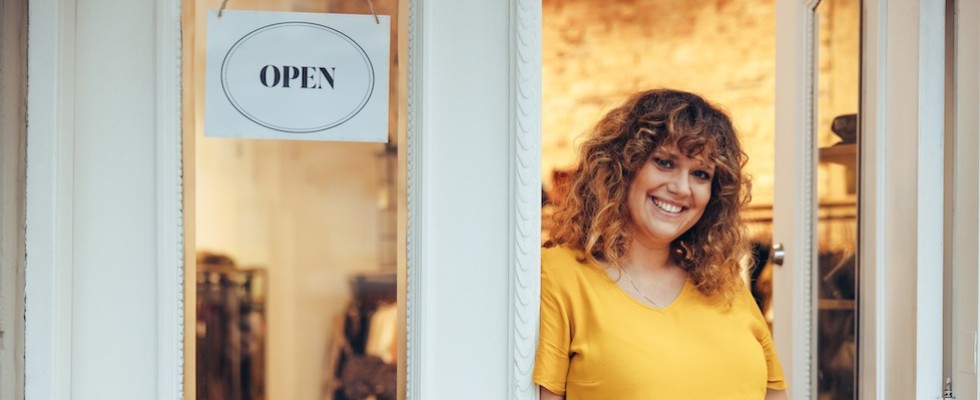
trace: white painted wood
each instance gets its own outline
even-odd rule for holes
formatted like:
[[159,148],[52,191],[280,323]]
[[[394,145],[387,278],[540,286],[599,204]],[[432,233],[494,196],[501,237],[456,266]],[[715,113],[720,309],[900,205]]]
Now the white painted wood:
[[918,240],[917,258],[916,319],[916,398],[923,399],[941,397],[943,386],[943,330],[944,220],[942,207],[944,203],[945,133],[945,1],[919,1],[918,64],[917,201],[917,219],[916,223]]
[[[865,0],[861,155],[862,173],[860,209],[861,242],[860,349],[860,388],[862,398],[899,398],[915,392],[918,399],[938,395],[942,348],[942,208],[925,205],[942,203],[942,120],[943,116],[942,77],[942,5],[935,2],[893,3]],[[776,197],[774,209],[774,241],[786,243],[788,260],[775,274],[775,341],[790,380],[792,398],[812,398],[813,369],[812,312],[812,272],[813,254],[809,238],[812,233],[812,155],[812,117],[813,47],[811,2],[788,0],[777,3],[777,78]],[[918,349],[913,363],[908,360],[912,348]],[[792,288],[790,297],[779,288]]]
[[0,399],[22,399],[24,395],[24,241],[26,109],[27,46],[27,2],[23,0],[0,0],[0,55],[0,102],[0,137]]
[[511,335],[509,351],[513,358],[509,381],[510,392],[508,399],[525,400],[537,399],[538,391],[532,380],[533,366],[536,353],[540,300],[541,191],[541,17],[541,0],[513,0],[511,4],[510,60],[511,64],[510,101],[510,134],[511,138],[510,161],[510,241],[509,251],[511,275],[509,279],[511,303],[509,315]]
[[179,40],[180,6],[178,1],[134,2],[89,1],[81,3],[65,0],[30,4],[30,25],[28,117],[27,305],[26,395],[28,399],[103,398],[110,392],[117,398],[181,398],[181,297],[180,187]]
[[182,59],[181,40],[181,0],[156,1],[155,35],[156,39],[155,104],[156,170],[156,222],[157,226],[156,271],[157,362],[156,399],[183,399],[184,283],[184,242],[182,173],[181,66]]
[[[930,319],[942,315],[942,209],[927,191],[942,193],[942,63],[937,67],[920,47],[935,40],[937,25],[940,32],[944,13],[921,9],[936,6],[925,2],[889,2],[878,0],[864,0],[862,133],[861,238],[861,276],[859,357],[860,397],[881,399],[904,398],[915,392],[916,398],[938,398],[942,386],[936,376],[942,372],[941,319],[936,329]],[[933,276],[918,284],[917,279],[937,272],[939,277],[938,289]],[[915,358],[911,357],[913,347],[917,350]]]
[[512,171],[515,160],[512,140],[513,120],[501,116],[512,115],[514,101],[511,2],[462,2],[446,0],[412,1],[409,18],[408,215],[407,395],[409,399],[454,399],[466,393],[478,393],[481,398],[508,398],[514,391],[505,384],[515,363],[513,354],[505,351],[515,334],[508,328],[513,310],[509,289],[514,275],[508,267],[514,264],[510,252],[513,224],[510,200],[513,196]]
[[[956,1],[956,27],[954,92],[955,137],[965,139],[961,147],[970,147],[956,156],[970,164],[965,165],[964,179],[970,179],[969,193],[971,200],[961,205],[969,209],[963,223],[973,236],[970,244],[963,246],[962,251],[967,252],[970,246],[974,246],[972,253],[966,259],[954,264],[958,269],[953,272],[963,271],[965,285],[954,288],[959,293],[955,303],[973,301],[972,307],[965,307],[954,311],[954,342],[953,346],[954,392],[960,400],[980,400],[980,359],[978,338],[980,326],[980,274],[977,267],[980,248],[980,236],[977,232],[979,222],[977,216],[980,193],[980,173],[977,158],[980,150],[980,73],[980,1]],[[971,316],[963,315],[970,311],[975,313]],[[961,276],[954,275],[958,282]]]
[[74,182],[73,175],[75,132],[75,2],[70,0],[29,3],[28,63],[29,89],[28,96],[28,121],[26,239],[27,257],[25,261],[26,331],[25,356],[25,395],[28,400],[64,399],[71,398],[73,357],[73,312]]
[[405,366],[405,397],[410,400],[424,399],[423,394],[429,391],[427,384],[423,379],[425,352],[430,345],[424,341],[428,330],[424,316],[428,296],[427,281],[427,249],[423,242],[427,228],[427,210],[423,203],[427,198],[426,188],[428,181],[425,177],[426,161],[424,157],[428,117],[423,113],[427,108],[425,101],[426,69],[424,37],[425,4],[422,0],[408,1],[408,43],[406,140],[401,143],[407,143],[406,180],[406,255],[404,308],[406,325]]
[[158,97],[157,34],[167,27],[157,26],[157,2],[119,2],[108,0],[92,0],[78,3],[75,22],[76,49],[74,179],[74,247],[73,262],[72,391],[72,399],[105,399],[109,387],[114,398],[154,398],[157,392],[159,323],[157,297],[158,262],[157,169],[158,101],[173,101]]
[[884,161],[885,141],[879,138],[886,128],[884,108],[879,106],[879,99],[885,98],[885,84],[880,81],[886,67],[883,51],[887,43],[886,20],[882,20],[886,4],[877,0],[863,0],[861,89],[862,95],[860,126],[860,169],[861,173],[859,211],[859,267],[860,295],[858,299],[859,314],[858,349],[858,394],[860,399],[878,399],[885,393],[884,312],[884,283],[881,267],[885,258],[885,243],[877,238],[883,238],[885,226],[884,189],[884,179],[880,178],[885,170]]
[[978,400],[980,396],[980,380],[978,376],[978,322],[980,318],[980,306],[978,265],[980,242],[978,208],[980,196],[980,164],[977,159],[980,154],[980,70],[980,1],[955,1],[953,57],[953,109],[954,171],[953,268],[953,310],[951,354],[953,389],[956,398],[962,400]]
[[980,191],[980,128],[980,111],[980,73],[980,18],[980,1],[957,1],[954,17],[953,69],[952,82],[946,86],[952,92],[947,94],[947,99],[952,99],[952,114],[951,126],[946,130],[952,132],[952,142],[953,168],[952,183],[946,192],[952,192],[951,241],[952,248],[951,275],[947,281],[951,283],[952,300],[949,305],[952,309],[951,331],[945,335],[949,338],[949,367],[948,376],[952,378],[954,393],[958,400],[978,400],[976,353],[978,311],[980,307],[978,295],[978,247],[980,221],[978,214]]
[[775,171],[773,219],[773,243],[783,243],[786,249],[786,261],[774,270],[773,333],[776,346],[789,387],[789,398],[802,399],[815,398],[815,352],[814,325],[816,318],[813,276],[816,255],[814,250],[815,214],[815,137],[814,70],[816,59],[814,15],[815,1],[781,0],[777,2],[776,33],[776,108],[775,165],[779,166]]

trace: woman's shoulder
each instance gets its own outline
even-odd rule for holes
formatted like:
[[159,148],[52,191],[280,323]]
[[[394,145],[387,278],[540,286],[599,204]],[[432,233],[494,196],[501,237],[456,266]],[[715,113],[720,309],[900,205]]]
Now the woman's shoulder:
[[589,274],[598,269],[586,259],[583,251],[571,248],[559,246],[555,246],[541,249],[541,272],[543,279],[558,281],[573,280],[581,278],[583,274]]
[[556,245],[549,247],[543,247],[541,250],[542,263],[549,262],[549,263],[560,262],[577,261],[583,257],[583,251],[563,246]]
[[550,268],[559,267],[559,268],[573,265],[588,266],[589,264],[585,256],[584,251],[568,247],[560,246],[555,246],[551,247],[546,247],[542,248],[541,252],[542,270],[546,265]]

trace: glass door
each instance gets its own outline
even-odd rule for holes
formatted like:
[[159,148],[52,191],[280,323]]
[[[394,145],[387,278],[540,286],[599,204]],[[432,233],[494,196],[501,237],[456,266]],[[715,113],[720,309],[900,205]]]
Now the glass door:
[[858,207],[860,172],[858,159],[861,140],[859,135],[861,11],[861,0],[827,0],[813,1],[787,0],[779,3],[777,30],[776,172],[775,176],[773,261],[777,266],[774,273],[774,335],[789,379],[793,398],[853,399],[857,397],[858,334]]
[[859,126],[858,121],[860,57],[860,0],[823,0],[816,6],[817,58],[815,103],[817,153],[816,188],[817,202],[815,247],[818,260],[814,269],[817,301],[816,338],[817,349],[815,362],[817,376],[816,393],[818,399],[855,399],[857,391],[857,349],[858,243],[857,219]]
[[[405,189],[396,184],[405,169],[398,164],[400,111],[398,40],[399,1],[379,2],[258,0],[243,2],[206,1],[184,3],[184,169],[186,244],[184,394],[190,399],[240,399],[341,400],[373,398],[395,400],[398,392],[399,338],[404,328],[398,318],[397,217]],[[372,85],[387,83],[388,131],[387,142],[322,141],[298,131],[289,140],[216,137],[204,122],[208,64],[222,61],[208,52],[208,24],[220,24],[242,11],[267,13],[288,12],[287,17],[305,20],[315,13],[347,14],[363,20],[373,15],[381,35],[389,34],[389,53],[362,57],[375,65],[388,62],[387,79],[372,75]],[[307,38],[309,51],[287,54],[283,65],[282,72],[290,68],[294,79],[333,50]],[[303,75],[301,85],[254,85],[271,99],[261,105],[278,111],[275,117],[290,120],[270,90],[310,90]],[[303,22],[352,40],[334,27]],[[209,22],[208,15],[219,10],[225,15]],[[329,96],[345,96],[341,90]]]

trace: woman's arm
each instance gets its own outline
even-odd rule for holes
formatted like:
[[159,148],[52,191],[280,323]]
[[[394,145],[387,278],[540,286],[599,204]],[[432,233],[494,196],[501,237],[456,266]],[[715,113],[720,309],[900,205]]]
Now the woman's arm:
[[[767,389],[765,400],[787,400],[786,390],[779,390]],[[542,395],[541,399],[543,400],[546,398]]]
[[[561,396],[554,393],[548,390],[541,386],[540,391],[540,400],[564,400],[564,396]],[[767,400],[769,400],[768,398],[767,396]]]

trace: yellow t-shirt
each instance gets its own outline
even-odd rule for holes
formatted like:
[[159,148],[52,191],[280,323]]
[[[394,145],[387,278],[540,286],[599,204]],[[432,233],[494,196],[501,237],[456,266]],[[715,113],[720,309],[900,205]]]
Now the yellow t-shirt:
[[576,256],[582,252],[556,247],[542,250],[542,263],[540,336],[533,376],[535,383],[570,400],[582,399],[601,400],[699,399],[764,399],[767,388],[785,390],[786,386],[767,324],[746,287],[729,308],[723,298],[703,296],[689,280],[673,303],[662,309],[651,308],[629,296],[598,265],[578,263]]

